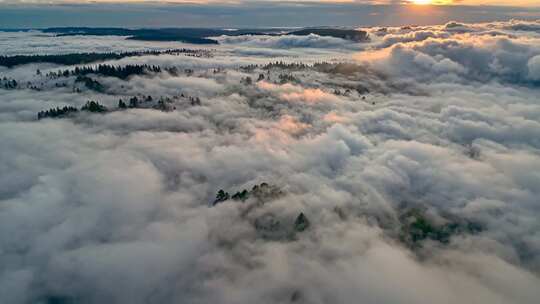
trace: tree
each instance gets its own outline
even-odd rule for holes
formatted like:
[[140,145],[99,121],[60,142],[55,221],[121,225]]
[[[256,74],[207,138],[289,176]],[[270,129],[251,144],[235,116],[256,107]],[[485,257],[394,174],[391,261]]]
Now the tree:
[[118,103],[118,108],[122,109],[126,109],[127,107],[127,106],[123,100],[121,98]]
[[56,108],[52,108],[48,110],[38,112],[38,116],[37,114],[38,119],[49,118],[60,118],[69,115],[70,113],[74,113],[78,111],[77,108],[70,106],[65,106],[62,108],[58,107]]
[[191,105],[193,106],[197,106],[201,105],[201,101],[199,97],[190,97]]
[[139,104],[139,101],[137,97],[136,96],[132,97],[129,101],[129,107],[132,108],[137,108]]
[[229,193],[224,191],[222,188],[221,190],[219,190],[216,196],[216,198],[213,203],[213,205],[215,205],[224,201],[228,200],[230,197]]
[[240,192],[236,192],[231,198],[234,200],[238,200],[245,201],[248,197],[249,193],[245,188],[244,190]]
[[105,90],[104,89],[103,85],[99,82],[98,81],[86,76],[84,76],[78,75],[75,81],[77,83],[81,82],[89,89],[99,92],[103,92]]
[[86,111],[96,113],[102,113],[107,111],[107,108],[97,102],[93,101],[87,101],[87,102],[81,109],[81,111]]
[[304,213],[300,213],[296,219],[294,225],[295,230],[299,232],[301,232],[305,230],[309,227],[310,223],[306,216],[305,217]]

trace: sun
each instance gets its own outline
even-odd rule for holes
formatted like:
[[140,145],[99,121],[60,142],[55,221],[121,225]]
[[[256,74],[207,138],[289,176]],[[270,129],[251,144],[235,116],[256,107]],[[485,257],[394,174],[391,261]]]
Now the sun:
[[455,2],[452,0],[408,0],[409,3],[416,5],[451,5]]

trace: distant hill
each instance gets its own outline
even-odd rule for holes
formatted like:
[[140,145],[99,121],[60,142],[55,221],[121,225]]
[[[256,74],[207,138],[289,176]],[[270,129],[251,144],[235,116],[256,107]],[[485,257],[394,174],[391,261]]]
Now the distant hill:
[[203,28],[171,28],[149,29],[103,28],[74,27],[62,27],[58,28],[49,28],[41,30],[46,33],[53,33],[59,36],[88,35],[101,36],[127,36],[130,40],[153,41],[177,41],[196,44],[218,44],[218,41],[206,38],[224,35],[234,36],[251,34],[249,35],[274,35],[282,33],[283,29],[246,29],[234,30]]
[[195,29],[135,29],[113,28],[97,28],[75,27],[69,27],[67,28],[52,28],[44,29],[43,32],[50,33],[55,33],[59,36],[86,35],[103,36],[128,36],[128,39],[132,40],[155,41],[177,41],[196,44],[217,44],[219,43],[215,40],[204,38],[210,36],[215,36],[215,30]]
[[369,40],[367,32],[358,30],[348,29],[322,28],[309,28],[291,31],[284,29],[242,29],[234,30],[203,28],[172,28],[150,29],[103,28],[74,27],[64,27],[60,28],[49,28],[41,30],[46,33],[53,33],[59,36],[86,35],[107,36],[126,36],[131,40],[154,41],[177,41],[196,44],[218,44],[218,41],[207,38],[224,35],[230,36],[251,35],[269,35],[273,36],[290,35],[298,35],[303,36],[311,34],[334,37],[353,41],[357,42],[361,42]]
[[314,34],[321,36],[326,36],[339,38],[353,41],[358,42],[369,41],[369,36],[367,32],[359,30],[344,29],[322,28],[308,28],[300,30],[287,33],[293,35],[298,35],[303,36],[307,35]]
[[19,65],[33,63],[49,63],[66,65],[70,65],[91,63],[109,60],[119,59],[127,57],[151,55],[174,54],[185,54],[197,56],[206,56],[210,55],[207,51],[190,49],[183,48],[184,49],[154,50],[150,50],[136,51],[116,53],[112,52],[106,53],[79,53],[57,54],[31,55],[0,56],[0,66],[5,66],[10,68]]

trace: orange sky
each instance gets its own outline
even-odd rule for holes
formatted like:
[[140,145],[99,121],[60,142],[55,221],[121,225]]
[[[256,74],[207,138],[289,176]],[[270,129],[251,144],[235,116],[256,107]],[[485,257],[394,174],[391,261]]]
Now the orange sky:
[[499,5],[520,6],[540,6],[539,0],[463,0],[459,1],[453,0],[455,1],[449,0],[439,0],[439,2],[447,3],[449,2],[454,4],[463,5]]
[[[137,2],[170,3],[186,3],[209,4],[229,4],[251,2],[259,2],[263,1],[272,2],[310,2],[315,3],[319,2],[334,3],[348,3],[371,4],[387,4],[399,2],[395,0],[287,0],[283,1],[273,0],[227,0],[223,1],[213,0],[0,0],[0,3],[29,3],[40,4],[63,3],[94,3],[99,2],[116,3]],[[516,6],[540,6],[540,0],[401,0],[402,3],[420,3],[431,2],[431,4],[444,5],[493,5]]]

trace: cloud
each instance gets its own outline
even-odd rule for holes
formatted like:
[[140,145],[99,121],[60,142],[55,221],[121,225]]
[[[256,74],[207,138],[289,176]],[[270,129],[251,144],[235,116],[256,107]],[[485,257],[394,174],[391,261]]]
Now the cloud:
[[[101,94],[85,89],[75,94],[71,87],[74,77],[61,78],[68,86],[54,86],[59,80],[36,75],[34,70],[56,71],[60,66],[34,64],[2,70],[2,75],[44,86],[42,91],[0,88],[0,292],[4,301],[15,304],[72,302],[97,303],[357,303],[359,298],[371,303],[537,303],[540,280],[539,174],[540,164],[539,47],[536,32],[509,28],[519,21],[459,25],[471,31],[448,30],[448,25],[389,28],[361,51],[344,42],[311,37],[288,37],[236,37],[212,50],[213,58],[162,55],[126,58],[107,62],[114,65],[147,64],[179,68],[179,75],[164,73],[119,79],[90,74],[109,88]],[[68,118],[35,120],[38,111],[62,105],[82,106],[87,100],[97,100],[114,111],[104,114],[82,112]],[[47,50],[79,50],[89,45],[107,46],[109,37],[66,37],[51,41]],[[136,109],[116,110],[118,100],[141,96],[170,97],[170,111],[155,110],[150,102]],[[24,53],[32,43],[43,43],[37,33],[17,35],[8,53]],[[218,191],[255,193],[254,186],[265,188],[243,200],[230,199],[211,207]],[[432,232],[415,242],[411,240],[419,215]],[[118,40],[114,49],[145,49],[148,43]],[[306,63],[300,67],[262,69],[262,65],[276,61]],[[303,212],[311,224],[303,231],[295,230],[295,220]],[[200,104],[193,104],[187,96],[200,97]]]
[[530,58],[527,64],[528,72],[528,76],[531,80],[538,81],[540,80],[540,55]]
[[260,35],[254,36],[249,35],[237,36],[222,36],[216,38],[220,43],[265,48],[273,49],[278,48],[278,49],[301,48],[341,48],[354,49],[359,47],[359,44],[339,38],[329,37],[325,37],[313,34],[303,36],[290,35],[278,36],[264,36]]
[[[410,29],[392,29],[373,45],[375,49],[370,53],[361,52],[356,56],[357,60],[380,63],[379,68],[389,73],[404,75],[426,81],[433,79],[457,82],[465,80],[485,82],[494,79],[512,83],[529,83],[534,85],[534,74],[529,71],[534,64],[533,58],[539,54],[538,39],[535,35],[520,35],[518,31],[504,31],[509,28],[508,24],[492,23],[494,24],[452,25],[448,31],[449,23],[443,27],[437,26],[416,30]],[[470,28],[468,32],[455,32],[454,28]],[[502,32],[492,32],[495,30],[502,30]]]

